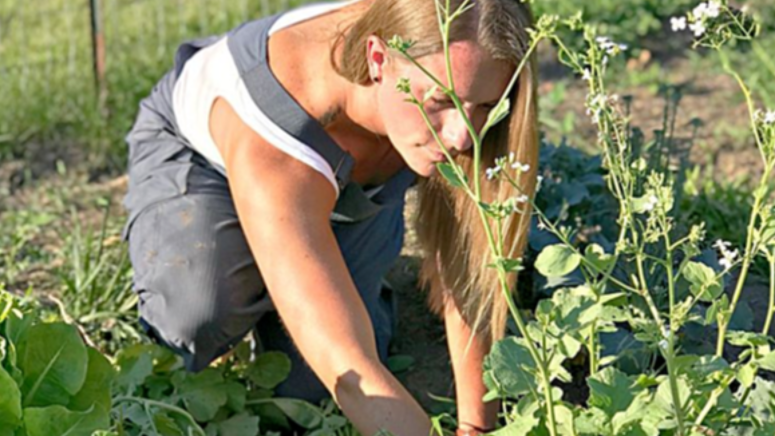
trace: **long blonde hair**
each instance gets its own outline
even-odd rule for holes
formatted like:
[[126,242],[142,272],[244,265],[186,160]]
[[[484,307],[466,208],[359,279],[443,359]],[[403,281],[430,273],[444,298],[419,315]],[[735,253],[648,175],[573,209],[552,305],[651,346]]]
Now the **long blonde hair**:
[[[434,311],[441,313],[447,301],[453,299],[464,318],[477,332],[489,334],[495,341],[503,335],[508,314],[508,305],[502,293],[496,270],[486,266],[492,262],[488,241],[476,206],[463,190],[451,187],[439,174],[419,181],[419,211],[414,220],[418,237],[425,254],[420,274],[421,285],[430,286],[429,303]],[[536,70],[534,59],[529,59],[510,95],[511,114],[489,132],[483,143],[480,174],[483,202],[502,201],[522,193],[532,196],[535,190],[538,149]],[[353,83],[364,84],[370,80],[365,48],[368,35],[375,35],[385,40],[397,35],[417,43],[408,52],[416,58],[442,51],[434,0],[374,0],[367,10],[348,28],[340,32],[331,51],[332,64],[338,73]],[[494,59],[507,61],[517,66],[527,53],[530,41],[527,30],[532,24],[532,15],[527,4],[519,0],[474,0],[475,8],[453,23],[451,41],[476,40]],[[530,170],[521,176],[522,192],[516,191],[507,181],[487,181],[485,175],[486,167],[492,166],[496,157],[508,155],[512,152],[520,162],[530,164]],[[504,225],[504,256],[520,258],[526,245],[531,212],[527,206],[522,214],[512,215]],[[455,159],[473,181],[474,169],[472,153],[462,153]],[[517,283],[513,273],[509,278],[512,293]],[[456,8],[462,0],[451,0],[451,8]],[[340,44],[342,49],[338,58],[333,55]]]

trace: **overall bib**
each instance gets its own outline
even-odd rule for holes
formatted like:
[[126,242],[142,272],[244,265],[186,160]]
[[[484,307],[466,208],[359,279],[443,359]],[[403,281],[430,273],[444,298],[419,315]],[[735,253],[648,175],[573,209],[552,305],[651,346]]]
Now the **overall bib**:
[[[174,85],[187,61],[201,49],[227,36],[229,50],[254,103],[281,128],[320,154],[333,169],[340,192],[330,222],[348,268],[373,324],[380,358],[385,362],[393,328],[395,315],[390,295],[383,291],[382,279],[400,254],[404,232],[403,210],[405,193],[417,177],[408,168],[400,171],[371,196],[349,178],[355,160],[334,142],[317,121],[310,117],[282,87],[269,68],[267,58],[267,33],[280,14],[245,23],[224,36],[211,37],[183,44],[177,51],[175,65],[141,103],[136,121],[126,140],[129,147],[129,188],[124,201],[129,217],[124,231],[134,271],[134,290],[138,293],[140,321],[151,337],[180,354],[189,370],[198,371],[237,344],[251,329],[255,329],[263,350],[277,350],[287,353],[293,359],[290,378],[277,388],[277,395],[317,401],[329,395],[295,348],[278,318],[244,236],[228,187],[228,180],[194,149],[178,129],[171,101]],[[299,263],[299,274],[304,274],[304,265]],[[262,217],[240,217],[244,220]]]

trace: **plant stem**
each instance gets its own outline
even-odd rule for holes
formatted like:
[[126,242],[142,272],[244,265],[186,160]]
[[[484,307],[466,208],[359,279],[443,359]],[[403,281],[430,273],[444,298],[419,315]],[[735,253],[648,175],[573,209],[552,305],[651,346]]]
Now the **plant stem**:
[[669,337],[668,342],[668,349],[665,356],[667,362],[669,382],[678,425],[678,436],[682,436],[685,434],[683,410],[683,406],[678,389],[676,374],[675,361],[674,335],[672,331],[668,333]]
[[773,315],[775,312],[775,251],[767,256],[769,263],[769,269],[770,273],[769,278],[769,303],[768,310],[764,326],[761,334],[768,335],[769,333]]
[[[743,253],[743,262],[738,280],[729,310],[729,315],[734,312],[742,291],[748,271],[752,262],[752,255],[751,250],[756,220],[763,202],[770,176],[772,165],[767,165],[768,160],[764,152],[764,145],[758,131],[754,115],[754,103],[750,92],[741,76],[733,70],[727,56],[722,50],[718,50],[724,69],[736,79],[746,99],[751,125],[758,148],[762,155],[765,165],[764,172],[754,193],[754,203],[751,213],[747,230],[746,244]],[[731,319],[731,315],[722,317],[719,321],[718,337],[716,349],[716,356],[722,356],[726,333]]]

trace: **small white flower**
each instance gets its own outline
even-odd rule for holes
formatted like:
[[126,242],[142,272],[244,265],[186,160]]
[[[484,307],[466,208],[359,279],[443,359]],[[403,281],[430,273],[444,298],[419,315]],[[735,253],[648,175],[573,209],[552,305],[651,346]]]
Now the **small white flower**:
[[702,3],[701,3],[693,9],[692,13],[693,17],[697,20],[700,20],[706,16],[708,9],[708,4],[704,2]]
[[547,228],[544,222],[539,220],[537,224],[537,228],[540,230],[545,230]]
[[540,190],[544,177],[540,175],[537,176],[537,180],[536,189],[535,187],[536,192]]
[[501,167],[496,165],[495,167],[489,168],[486,169],[486,176],[487,180],[491,180],[494,179],[501,170]]
[[720,260],[719,261],[719,265],[725,269],[727,269],[731,268],[732,264],[732,260],[728,258],[725,257]]
[[768,110],[764,116],[763,115],[763,120],[764,124],[775,124],[775,110]]
[[730,242],[719,239],[714,243],[713,247],[718,249],[723,252],[724,251],[726,251],[730,246],[731,248],[731,244]]
[[672,17],[670,21],[671,23],[671,27],[674,32],[676,32],[684,30],[687,28],[687,21],[685,16],[681,16],[679,17]]
[[708,4],[705,11],[705,15],[710,18],[715,18],[719,16],[720,14],[721,3],[719,1],[715,0],[711,0]]
[[529,198],[528,196],[523,194],[516,197],[515,198],[515,202],[518,204],[524,203],[528,202]]
[[589,68],[585,68],[583,71],[582,78],[583,80],[587,80],[587,81],[591,79],[591,72]]
[[647,202],[644,208],[646,212],[647,211],[652,211],[654,208],[658,203],[658,198],[654,195],[653,194],[648,197]]
[[705,33],[706,29],[705,25],[702,21],[697,21],[689,25],[689,29],[693,32],[695,37],[699,37],[703,35]]
[[659,341],[658,345],[661,349],[666,350],[667,350],[669,344],[667,340],[665,339],[663,339]]
[[515,162],[511,164],[511,168],[516,169],[521,173],[526,172],[527,172],[531,169],[529,164],[523,164],[517,161],[515,161]]
[[508,161],[510,162],[514,162],[516,158],[516,157],[514,152],[510,152],[508,157]]
[[618,46],[621,51],[626,51],[628,49],[628,45],[624,44],[619,44]]

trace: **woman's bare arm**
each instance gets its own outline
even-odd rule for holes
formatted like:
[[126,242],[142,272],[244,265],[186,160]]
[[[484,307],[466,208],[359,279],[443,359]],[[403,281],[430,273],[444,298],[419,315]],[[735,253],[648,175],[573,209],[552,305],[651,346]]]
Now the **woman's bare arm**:
[[242,122],[227,102],[219,98],[213,106],[210,123],[211,133],[224,158],[236,208],[246,236],[275,306],[296,346],[348,417],[360,432],[368,436],[384,429],[396,435],[429,435],[430,423],[426,414],[406,390],[379,361],[371,321],[347,268],[330,225],[329,216],[336,200],[334,189],[324,176],[269,144]]
[[499,404],[498,400],[487,403],[482,402],[483,396],[487,393],[487,389],[483,382],[483,362],[491,347],[491,342],[488,336],[476,335],[471,339],[472,329],[465,321],[452,297],[445,301],[444,316],[448,346],[451,358],[455,381],[459,424],[462,429],[469,429],[473,428],[490,429],[495,426]]

